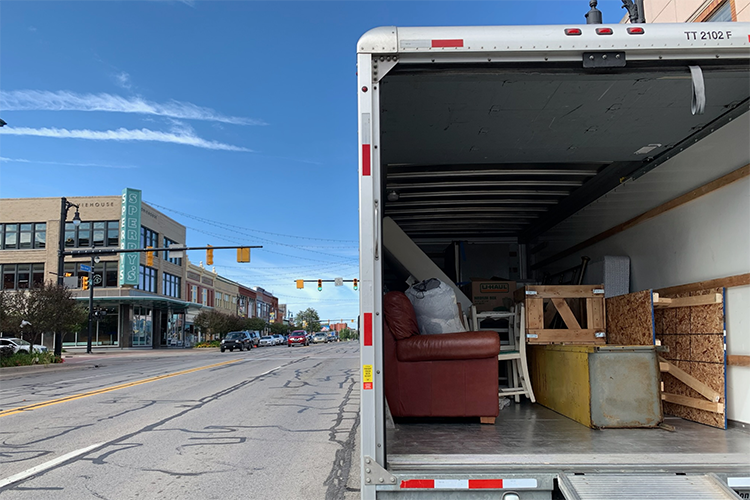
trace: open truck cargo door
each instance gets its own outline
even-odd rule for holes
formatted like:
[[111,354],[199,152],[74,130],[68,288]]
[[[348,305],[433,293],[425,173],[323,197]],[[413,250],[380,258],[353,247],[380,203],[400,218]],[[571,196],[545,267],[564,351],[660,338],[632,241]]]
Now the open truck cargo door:
[[[698,426],[686,429],[683,434],[646,439],[639,430],[628,431],[627,446],[611,441],[609,450],[597,437],[559,421],[559,430],[544,429],[539,422],[556,414],[521,410],[514,419],[501,423],[513,440],[476,427],[419,425],[393,432],[386,429],[383,352],[383,293],[401,287],[405,278],[384,253],[383,219],[388,218],[447,274],[455,269],[443,249],[457,242],[504,244],[519,255],[517,267],[508,278],[522,282],[547,264],[541,259],[529,263],[530,249],[549,231],[620,186],[636,185],[639,179],[682,154],[715,149],[717,161],[677,174],[695,187],[750,163],[747,138],[750,130],[750,25],[746,23],[712,23],[708,37],[700,36],[700,26],[681,24],[642,25],[638,31],[627,25],[406,28],[384,27],[367,32],[358,43],[359,180],[360,198],[360,309],[362,317],[362,498],[441,498],[470,498],[473,489],[497,490],[495,498],[510,492],[523,499],[547,499],[568,474],[618,471],[637,483],[644,467],[667,474],[663,482],[652,476],[655,491],[668,492],[676,474],[698,474],[701,484],[713,483],[713,473],[725,487],[728,476],[740,481],[750,476],[748,436],[723,437],[717,448],[699,446],[706,436]],[[652,192],[638,192],[622,210],[624,220],[685,192],[685,182],[663,182]],[[638,443],[649,451],[639,455],[630,447]],[[587,453],[577,440],[593,440]],[[573,477],[569,491],[582,488]],[[683,439],[684,450],[677,449],[674,439]],[[701,495],[714,497],[697,487]]]

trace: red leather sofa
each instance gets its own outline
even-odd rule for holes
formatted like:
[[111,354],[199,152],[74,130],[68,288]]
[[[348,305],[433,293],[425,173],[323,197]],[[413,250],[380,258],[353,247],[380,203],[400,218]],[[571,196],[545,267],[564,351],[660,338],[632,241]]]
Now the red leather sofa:
[[420,335],[414,310],[407,296],[401,292],[389,292],[384,297],[384,381],[386,398],[392,415],[396,417],[481,417],[483,423],[493,423],[499,412],[498,381],[498,356],[500,349],[500,340],[497,332],[485,331],[453,333],[433,335]]

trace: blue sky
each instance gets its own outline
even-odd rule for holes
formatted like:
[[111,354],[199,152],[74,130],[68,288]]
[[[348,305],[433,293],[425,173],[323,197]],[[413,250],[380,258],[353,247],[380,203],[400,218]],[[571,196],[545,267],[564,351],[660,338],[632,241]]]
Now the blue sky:
[[[195,1],[3,2],[0,6],[0,115],[9,125],[0,130],[0,197],[60,197],[118,195],[125,186],[143,190],[143,199],[188,227],[188,245],[265,245],[253,253],[251,264],[236,264],[234,251],[216,251],[216,270],[228,278],[272,291],[294,313],[313,306],[323,319],[354,319],[358,313],[357,293],[350,286],[296,289],[294,279],[351,279],[357,276],[357,198],[356,41],[366,30],[383,25],[416,26],[507,24],[583,24],[589,1],[501,1],[429,1],[302,1]],[[605,23],[618,23],[624,14],[620,0],[599,1]],[[201,251],[189,255],[194,263],[205,259]]]

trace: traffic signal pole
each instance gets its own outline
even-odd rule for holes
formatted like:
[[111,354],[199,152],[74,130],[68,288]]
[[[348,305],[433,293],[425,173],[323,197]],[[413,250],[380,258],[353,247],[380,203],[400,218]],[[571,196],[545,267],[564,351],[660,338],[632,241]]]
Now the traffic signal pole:
[[93,276],[94,274],[95,257],[93,254],[90,261],[89,282],[89,303],[88,326],[87,349],[87,354],[92,354],[92,338],[93,316],[94,288]]

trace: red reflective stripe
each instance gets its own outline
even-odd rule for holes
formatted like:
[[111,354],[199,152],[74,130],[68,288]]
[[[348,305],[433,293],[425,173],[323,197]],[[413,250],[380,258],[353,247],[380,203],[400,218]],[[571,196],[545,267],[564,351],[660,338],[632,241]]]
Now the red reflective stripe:
[[364,346],[373,346],[372,329],[372,313],[364,313]]
[[362,176],[371,176],[371,157],[370,148],[371,148],[370,144],[362,144],[362,157],[363,161]]
[[503,479],[474,479],[468,481],[469,489],[492,489],[494,488],[499,489],[503,488]]
[[373,388],[373,383],[371,382],[364,382],[363,385],[363,389],[366,390],[372,390]]
[[434,480],[430,479],[415,479],[409,480],[402,481],[400,487],[403,488],[421,488],[430,489],[434,488]]
[[463,47],[463,39],[448,39],[446,40],[432,40],[432,48],[447,47]]

